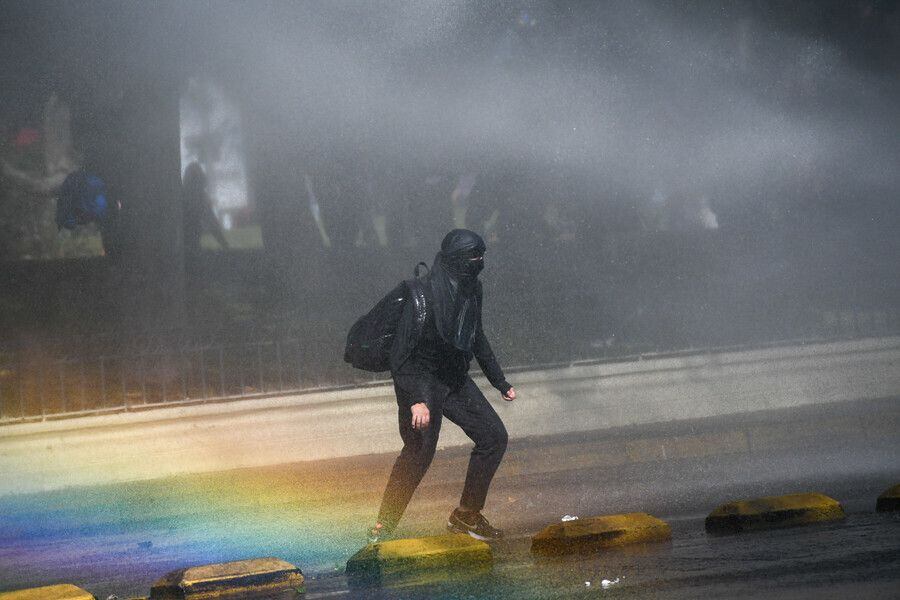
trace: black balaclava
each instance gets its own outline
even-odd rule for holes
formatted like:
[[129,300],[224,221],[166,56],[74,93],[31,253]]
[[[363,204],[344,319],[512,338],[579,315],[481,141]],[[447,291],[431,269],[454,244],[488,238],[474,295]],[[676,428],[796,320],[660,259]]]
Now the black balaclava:
[[464,229],[454,229],[446,235],[436,256],[429,278],[433,294],[435,308],[434,312],[437,331],[444,341],[462,351],[471,352],[477,323],[480,315],[477,294],[477,277],[483,267],[483,257],[486,247],[484,242],[478,234]]

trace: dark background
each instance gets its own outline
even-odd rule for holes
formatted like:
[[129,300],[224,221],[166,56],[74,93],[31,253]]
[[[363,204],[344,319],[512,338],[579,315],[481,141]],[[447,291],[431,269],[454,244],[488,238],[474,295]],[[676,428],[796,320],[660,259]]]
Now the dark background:
[[[893,334],[900,330],[900,61],[900,11],[895,1],[771,2],[416,2],[392,2],[0,2],[0,130],[6,162],[29,160],[14,143],[22,128],[40,128],[42,109],[53,94],[71,109],[72,146],[85,167],[101,175],[122,207],[122,256],[28,260],[16,248],[19,214],[10,208],[11,175],[1,170],[0,314],[3,416],[74,409],[67,386],[80,386],[81,403],[112,370],[124,404],[137,385],[143,402],[345,383],[360,378],[341,363],[343,338],[352,321],[423,260],[430,263],[444,233],[454,226],[450,194],[462,174],[478,174],[467,200],[466,225],[480,231],[497,212],[488,240],[485,313],[489,334],[504,365],[524,365],[691,349]],[[178,100],[195,76],[214,82],[240,109],[249,191],[262,226],[262,248],[203,253],[198,265],[184,266]],[[313,180],[332,245],[325,248],[306,202],[304,173]],[[385,219],[386,243],[374,234],[373,215]]]

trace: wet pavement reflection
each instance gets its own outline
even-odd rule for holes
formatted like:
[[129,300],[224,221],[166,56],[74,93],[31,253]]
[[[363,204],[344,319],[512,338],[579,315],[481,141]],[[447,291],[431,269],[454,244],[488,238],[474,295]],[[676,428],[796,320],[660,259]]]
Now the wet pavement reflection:
[[863,512],[850,514],[845,521],[732,536],[709,536],[704,532],[702,518],[689,518],[673,521],[673,541],[552,559],[532,557],[529,552],[530,538],[518,538],[494,544],[495,565],[490,575],[421,586],[413,582],[400,582],[388,589],[348,589],[344,577],[326,577],[309,581],[307,598],[345,597],[378,600],[423,599],[461,599],[482,600],[506,598],[539,599],[608,597],[613,598],[719,598],[824,597],[887,598],[900,591],[900,515]]

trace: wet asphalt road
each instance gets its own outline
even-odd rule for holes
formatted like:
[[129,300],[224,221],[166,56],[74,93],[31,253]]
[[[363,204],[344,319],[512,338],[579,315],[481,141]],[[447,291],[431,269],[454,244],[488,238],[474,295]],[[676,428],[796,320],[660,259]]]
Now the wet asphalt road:
[[[507,531],[507,539],[495,544],[493,572],[481,579],[433,585],[407,584],[378,590],[349,590],[340,570],[346,559],[361,546],[362,534],[376,508],[393,456],[358,457],[318,464],[309,463],[0,499],[0,591],[67,581],[82,586],[102,600],[115,593],[121,598],[148,595],[151,583],[166,572],[189,565],[274,555],[301,566],[308,577],[307,598],[451,598],[455,599],[619,597],[702,598],[900,598],[900,515],[874,512],[877,494],[900,480],[900,433],[895,426],[900,404],[891,400],[759,415],[739,426],[780,428],[798,435],[772,449],[665,460],[621,461],[613,465],[609,456],[586,462],[584,456],[619,436],[631,440],[730,430],[737,419],[727,418],[513,442],[493,487],[485,514]],[[670,521],[673,541],[551,561],[532,559],[528,551],[529,536],[567,513],[583,516],[642,511]],[[702,519],[717,505],[730,500],[803,491],[819,491],[840,500],[849,516],[840,522],[734,536],[708,537]],[[439,534],[461,488],[466,449],[442,450],[397,532],[402,537]],[[842,433],[840,425],[861,412],[885,424],[878,431],[855,428]],[[312,479],[325,484],[312,490],[303,486]],[[619,581],[605,589],[601,580]]]
[[461,598],[481,599],[520,598],[527,600],[575,598],[667,598],[678,599],[713,598],[900,598],[900,515],[867,511],[849,514],[846,521],[743,535],[714,537],[704,534],[702,518],[691,517],[672,520],[673,538],[671,542],[551,560],[530,558],[527,538],[510,539],[494,546],[495,565],[490,575],[468,582],[415,586],[399,581],[393,589],[364,590],[348,589],[346,579],[339,576],[310,581],[308,598],[351,598],[392,599]]

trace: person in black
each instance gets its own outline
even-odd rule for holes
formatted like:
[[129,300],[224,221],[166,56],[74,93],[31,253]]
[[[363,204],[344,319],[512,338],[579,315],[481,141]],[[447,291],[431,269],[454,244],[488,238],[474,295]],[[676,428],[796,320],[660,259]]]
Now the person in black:
[[[470,360],[474,356],[488,379],[506,401],[515,400],[516,392],[506,380],[481,327],[482,287],[477,277],[484,264],[485,245],[481,237],[471,231],[458,229],[446,234],[431,270],[422,282],[425,304],[424,324],[412,348],[396,349],[397,344],[409,343],[399,335],[392,350],[391,369],[398,406],[399,429],[404,446],[394,465],[385,491],[376,525],[369,531],[369,541],[375,542],[389,535],[396,526],[433,458],[444,416],[461,427],[474,442],[460,504],[450,515],[448,529],[484,540],[500,538],[502,534],[481,515],[488,489],[506,449],[507,433],[502,421],[468,374]],[[401,320],[413,321],[416,302],[406,302]]]

